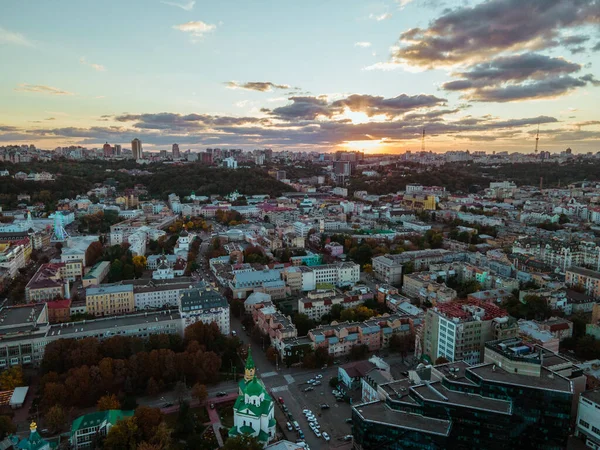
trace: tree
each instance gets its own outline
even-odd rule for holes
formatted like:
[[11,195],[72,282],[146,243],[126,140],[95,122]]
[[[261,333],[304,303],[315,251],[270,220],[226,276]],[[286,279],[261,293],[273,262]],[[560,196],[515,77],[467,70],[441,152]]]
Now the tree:
[[333,388],[337,388],[339,384],[339,380],[337,376],[333,377],[329,380],[329,386]]
[[66,415],[63,409],[60,405],[55,405],[46,412],[44,416],[45,422],[51,431],[55,433],[62,430],[66,423]]
[[14,366],[3,371],[0,375],[0,389],[5,390],[13,390],[17,387],[25,385],[23,373],[21,366]]
[[152,396],[153,396],[157,395],[160,391],[158,384],[154,378],[153,377],[148,380],[146,390],[147,395]]
[[154,408],[146,406],[139,406],[135,411],[134,415],[139,431],[141,441],[152,442],[159,426],[164,421],[164,416],[159,408]]
[[136,450],[138,442],[139,429],[137,423],[136,417],[129,417],[119,421],[111,428],[106,437],[103,444],[103,448],[106,450]]
[[200,404],[204,403],[208,396],[208,392],[205,385],[203,384],[197,383],[193,385],[192,392],[192,397],[196,399],[197,399]]
[[7,436],[16,432],[16,427],[13,423],[10,417],[5,415],[0,415],[0,440],[2,440]]
[[147,260],[145,256],[141,255],[137,255],[132,258],[132,262],[134,267],[134,269],[136,276],[140,277],[145,269],[146,269],[147,264]]
[[120,402],[114,394],[108,394],[110,395],[105,395],[100,398],[97,403],[97,407],[98,411],[117,410],[121,408]]
[[275,362],[278,356],[277,350],[274,347],[270,346],[266,351],[266,356],[269,361],[274,362]]
[[315,322],[305,314],[299,313],[294,315],[293,319],[293,323],[296,325],[298,336],[305,336],[308,334],[309,330],[315,327]]
[[102,256],[103,250],[103,244],[99,241],[93,241],[90,245],[86,251],[86,265],[94,265],[98,261],[99,261]]
[[341,312],[342,312],[344,308],[343,307],[341,304],[333,304],[331,308],[331,314],[332,320],[339,320],[341,316]]
[[245,435],[238,435],[240,436],[233,437],[229,437],[222,448],[224,450],[262,450],[263,446],[258,440],[257,438],[251,436]]
[[180,404],[183,403],[187,395],[188,391],[188,389],[185,383],[181,381],[178,381],[175,385],[174,389],[174,393]]
[[448,359],[442,356],[441,356],[437,358],[434,363],[436,365],[442,364],[446,364],[446,363],[450,362]]
[[359,345],[354,345],[350,350],[350,358],[353,360],[360,360],[365,359],[368,354],[368,350],[369,350],[368,346],[366,344],[363,344]]

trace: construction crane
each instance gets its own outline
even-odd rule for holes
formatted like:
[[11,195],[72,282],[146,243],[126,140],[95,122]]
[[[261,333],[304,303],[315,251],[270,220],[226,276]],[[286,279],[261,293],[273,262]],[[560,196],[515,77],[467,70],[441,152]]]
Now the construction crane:
[[539,136],[539,123],[538,125],[536,137],[535,150],[536,155],[538,152]]
[[423,128],[422,134],[421,151],[422,152],[426,151],[425,150],[425,129]]

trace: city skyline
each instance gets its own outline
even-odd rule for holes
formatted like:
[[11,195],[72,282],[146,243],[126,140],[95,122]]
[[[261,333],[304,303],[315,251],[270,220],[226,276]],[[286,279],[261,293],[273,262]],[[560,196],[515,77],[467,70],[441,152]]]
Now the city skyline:
[[42,148],[77,145],[102,147],[105,142],[126,145],[138,137],[146,150],[170,149],[174,141],[186,148],[224,147],[330,151],[343,150],[390,153],[420,150],[422,129],[426,130],[425,149],[438,152],[450,150],[533,151],[538,127],[540,131],[540,150],[556,152],[570,147],[577,153],[599,150],[600,122],[593,113],[600,100],[598,85],[600,2],[596,0],[531,0],[447,1],[427,0],[347,1],[249,4],[234,2],[207,5],[199,1],[110,1],[85,5],[71,0],[26,5],[10,0],[0,8],[0,58],[10,63],[0,86],[0,144],[34,144]]

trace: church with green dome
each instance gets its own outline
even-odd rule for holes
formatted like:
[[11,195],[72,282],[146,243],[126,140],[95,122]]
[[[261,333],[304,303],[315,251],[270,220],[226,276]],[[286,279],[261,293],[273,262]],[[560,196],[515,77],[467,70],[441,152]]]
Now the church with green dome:
[[256,370],[250,349],[249,349],[246,363],[244,379],[239,382],[239,395],[234,406],[234,425],[229,431],[229,436],[236,436],[242,434],[256,437],[265,447],[275,436],[274,401],[267,392],[266,388],[262,381],[256,376]]

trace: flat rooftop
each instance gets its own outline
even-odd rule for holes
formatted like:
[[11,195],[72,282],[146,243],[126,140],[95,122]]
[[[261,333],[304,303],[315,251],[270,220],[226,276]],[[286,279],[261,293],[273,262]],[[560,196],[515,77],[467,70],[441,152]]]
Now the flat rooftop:
[[451,425],[451,421],[430,418],[417,414],[408,413],[391,409],[383,402],[373,402],[375,403],[362,404],[356,405],[353,409],[366,421],[376,422],[387,425],[391,427],[400,428],[418,431],[430,434],[434,434],[442,436],[449,436]]
[[584,392],[581,395],[587,399],[597,404],[598,405],[600,405],[600,389],[594,389],[596,390],[592,390]]
[[5,307],[0,310],[0,330],[6,327],[13,327],[17,325],[27,326],[36,322],[42,312],[45,305],[43,304],[30,304],[21,306]]
[[469,371],[483,379],[489,381],[497,382],[503,384],[517,385],[532,388],[558,391],[568,393],[573,393],[570,381],[560,376],[552,374],[550,371],[542,367],[540,377],[511,373],[500,368],[494,364],[491,363],[469,368]]
[[433,383],[418,385],[411,388],[414,392],[426,401],[444,404],[453,404],[474,409],[484,410],[504,414],[511,414],[511,403],[508,401],[490,398],[468,393],[450,390],[443,386],[441,382],[433,382]]
[[588,269],[580,267],[572,267],[567,270],[567,272],[571,272],[576,274],[594,278],[599,279],[600,279],[600,272],[595,271]]
[[157,323],[180,319],[180,313],[176,310],[160,311],[152,313],[145,313],[83,321],[67,323],[52,325],[48,331],[47,336],[51,336],[72,337],[78,333],[89,333],[95,331],[109,331],[111,328],[141,325],[145,323]]

